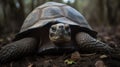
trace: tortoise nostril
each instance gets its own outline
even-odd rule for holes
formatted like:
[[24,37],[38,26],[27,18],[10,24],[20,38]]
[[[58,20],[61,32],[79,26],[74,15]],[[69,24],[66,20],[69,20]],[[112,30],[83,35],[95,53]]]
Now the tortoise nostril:
[[59,28],[63,28],[63,26],[59,26]]

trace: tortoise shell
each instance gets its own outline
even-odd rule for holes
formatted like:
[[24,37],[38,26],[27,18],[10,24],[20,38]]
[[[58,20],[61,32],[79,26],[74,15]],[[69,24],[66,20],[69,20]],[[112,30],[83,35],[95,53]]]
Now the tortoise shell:
[[49,24],[58,23],[58,22],[62,23],[66,23],[72,26],[76,26],[80,28],[80,30],[82,30],[90,34],[91,36],[96,37],[96,32],[92,30],[92,29],[86,20],[83,16],[83,15],[78,12],[78,11],[71,7],[65,4],[58,3],[54,2],[48,2],[44,4],[40,6],[39,6],[30,13],[25,20],[22,27],[20,31],[16,36],[16,38],[21,39],[21,38],[26,36],[26,35],[33,30],[35,30],[39,28],[41,28],[46,25]]

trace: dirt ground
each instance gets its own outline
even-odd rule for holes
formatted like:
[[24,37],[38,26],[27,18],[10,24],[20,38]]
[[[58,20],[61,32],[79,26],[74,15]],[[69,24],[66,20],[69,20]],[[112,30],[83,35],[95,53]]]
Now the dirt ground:
[[[15,61],[13,61],[9,63],[1,65],[1,67],[120,67],[120,60],[119,57],[120,59],[119,55],[116,59],[113,54],[113,57],[111,57],[107,55],[103,55],[92,53],[94,54],[79,54],[76,52],[74,52],[74,53],[57,56],[37,56],[35,55],[23,58],[21,58]],[[108,44],[114,48],[117,49],[119,49],[120,45],[120,24],[119,26],[113,29],[113,28],[111,29],[103,27],[95,28],[95,29],[98,33],[98,39]],[[1,41],[1,46],[4,45],[5,42]],[[72,54],[76,53],[75,54],[75,55]]]

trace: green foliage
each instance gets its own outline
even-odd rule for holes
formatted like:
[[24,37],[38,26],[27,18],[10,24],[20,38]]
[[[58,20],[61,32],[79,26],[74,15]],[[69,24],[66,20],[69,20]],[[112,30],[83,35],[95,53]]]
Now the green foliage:
[[69,65],[73,64],[77,63],[76,62],[72,60],[66,59],[64,62]]

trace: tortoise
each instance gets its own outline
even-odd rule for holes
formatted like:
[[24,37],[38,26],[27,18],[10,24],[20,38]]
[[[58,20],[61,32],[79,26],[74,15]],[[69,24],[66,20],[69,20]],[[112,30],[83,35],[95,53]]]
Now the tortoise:
[[12,43],[8,44],[1,48],[0,53],[0,63],[6,63],[24,56],[28,56],[32,54],[44,55],[51,54],[53,55],[56,54],[70,53],[75,51],[79,51],[81,53],[90,53],[94,52],[99,53],[111,53],[115,50],[113,48],[106,44],[96,39],[97,33],[97,32],[93,30],[86,20],[83,15],[73,8],[65,4],[54,2],[48,2],[44,4],[40,6],[39,6],[32,11],[25,20],[22,26],[20,31],[15,37],[15,38]]

